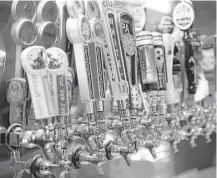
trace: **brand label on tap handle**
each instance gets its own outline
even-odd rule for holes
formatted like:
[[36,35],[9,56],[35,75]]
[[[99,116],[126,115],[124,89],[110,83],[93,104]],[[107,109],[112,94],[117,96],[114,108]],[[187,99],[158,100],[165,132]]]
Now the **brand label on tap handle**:
[[130,56],[134,55],[136,52],[136,41],[134,36],[133,25],[133,21],[132,17],[127,14],[125,14],[121,16],[122,37],[121,37],[123,41],[124,48],[127,55],[128,54]]
[[179,3],[178,3],[175,7],[173,11],[173,21],[176,27],[177,27],[181,30],[185,30],[189,29],[192,25],[194,21],[195,17],[195,13],[194,10],[193,5],[194,4],[190,3],[184,1]]
[[110,13],[111,14],[108,14],[109,21],[111,34],[115,50],[115,53],[117,61],[117,65],[118,71],[120,75],[121,81],[121,85],[122,91],[124,94],[128,94],[129,93],[126,86],[127,82],[126,84],[126,76],[124,66],[125,68],[124,63],[121,52],[120,47],[117,31],[116,29],[115,18],[114,14]]
[[22,63],[23,68],[27,75],[30,92],[35,114],[35,118],[38,119],[42,119],[51,117],[54,115],[54,111],[51,99],[51,93],[49,87],[50,89],[48,82],[48,76],[46,68],[46,60],[45,62],[46,57],[45,48],[41,46],[32,46],[27,48],[23,51],[21,55]]
[[68,60],[66,53],[61,50],[62,49],[56,48],[50,48],[46,50],[48,57],[48,71],[50,78],[50,83],[51,87],[50,91],[54,92],[53,93],[52,97],[53,101],[54,102],[50,104],[54,104],[55,108],[55,113],[57,116],[60,115],[68,115],[69,111],[68,94],[67,76]]
[[155,57],[157,70],[158,78],[159,89],[162,90],[166,90],[166,83],[165,78],[166,80],[165,73],[165,59],[164,50],[162,46],[155,45],[154,47],[155,53]]
[[118,14],[118,22],[120,33],[121,42],[122,46],[123,55],[127,71],[126,69],[126,71],[128,78],[129,81],[131,85],[136,85],[137,77],[136,79],[137,73],[137,63],[135,53],[136,55],[136,41],[134,29],[133,17],[129,14],[125,12]]
[[152,45],[147,46],[147,45],[145,46],[139,46],[138,49],[139,63],[140,61],[141,79],[143,84],[157,83],[158,81],[157,75],[156,66],[153,61],[155,60],[154,57],[154,49]]
[[105,98],[105,86],[104,82],[105,78],[104,79],[103,64],[102,53],[101,48],[96,46],[96,53],[98,68],[97,66],[98,72],[98,76],[100,95],[101,98]]
[[91,99],[94,99],[94,94],[92,82],[91,67],[90,61],[89,54],[88,46],[86,45],[84,45],[85,62],[86,68],[86,69],[88,84],[89,94]]
[[7,87],[6,96],[7,100],[10,104],[10,115],[9,119],[10,123],[14,122],[21,122],[23,117],[23,108],[25,101],[27,97],[27,85],[25,80],[24,79],[14,78],[16,79],[12,79],[7,82]]

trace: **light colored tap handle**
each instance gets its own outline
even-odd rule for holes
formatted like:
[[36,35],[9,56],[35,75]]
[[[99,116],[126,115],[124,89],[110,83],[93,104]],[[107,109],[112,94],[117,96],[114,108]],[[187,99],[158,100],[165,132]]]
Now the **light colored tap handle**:
[[53,47],[46,50],[47,55],[48,67],[47,69],[49,77],[50,82],[48,83],[51,85],[52,97],[49,101],[53,100],[53,102],[48,104],[50,105],[54,104],[55,114],[57,116],[61,116],[68,115],[69,113],[69,108],[68,93],[67,76],[68,62],[68,58],[65,52],[59,48],[55,47]]
[[[35,115],[35,118],[40,120],[54,116],[54,110],[51,103],[53,102],[49,100],[52,98],[48,80],[48,76],[46,66],[46,57],[45,48],[41,46],[31,46],[22,51],[21,58],[23,68],[27,75],[28,82],[32,101]],[[50,104],[48,107],[48,103]]]

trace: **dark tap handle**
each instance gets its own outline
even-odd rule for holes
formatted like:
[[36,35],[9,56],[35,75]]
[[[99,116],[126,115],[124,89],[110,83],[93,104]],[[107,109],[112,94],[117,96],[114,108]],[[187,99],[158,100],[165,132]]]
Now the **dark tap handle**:
[[185,50],[185,68],[187,76],[188,82],[188,90],[190,94],[194,94],[196,93],[196,89],[195,74],[195,60],[193,54],[193,50],[191,42],[189,38],[189,35],[187,31],[185,34],[184,42],[185,48],[184,46]]

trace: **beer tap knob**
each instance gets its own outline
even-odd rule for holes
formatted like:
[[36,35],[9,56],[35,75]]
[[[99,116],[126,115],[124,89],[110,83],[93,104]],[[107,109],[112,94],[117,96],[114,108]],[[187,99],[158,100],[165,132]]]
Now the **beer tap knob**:
[[51,175],[55,178],[57,176],[54,176],[54,172],[57,167],[57,165],[54,165],[49,161],[42,155],[37,155],[34,157],[26,161],[21,161],[19,157],[19,153],[14,151],[11,157],[11,165],[14,169],[14,178],[22,178],[23,174],[26,173],[30,174],[31,176],[35,178],[39,178],[49,176]]
[[82,166],[82,165],[87,163],[87,162],[91,164],[97,164],[101,162],[105,162],[106,161],[105,157],[102,157],[98,155],[91,155],[82,148],[80,147],[79,147],[75,149],[71,156],[71,161],[73,165],[76,169],[80,169]]
[[30,176],[35,178],[48,177],[52,176],[54,178],[65,178],[65,175],[69,173],[70,170],[68,165],[53,164],[50,160],[46,159],[44,155],[39,154],[35,156],[27,161],[19,161],[15,160],[12,164],[14,167],[15,173],[14,178],[21,178],[25,172],[29,174]]
[[129,160],[129,155],[133,153],[134,153],[135,149],[134,151],[134,148],[131,148],[127,146],[121,146],[114,144],[114,142],[110,140],[105,146],[106,156],[108,160],[112,160],[111,159],[117,155],[115,154],[120,154],[124,159],[129,167],[131,164]]

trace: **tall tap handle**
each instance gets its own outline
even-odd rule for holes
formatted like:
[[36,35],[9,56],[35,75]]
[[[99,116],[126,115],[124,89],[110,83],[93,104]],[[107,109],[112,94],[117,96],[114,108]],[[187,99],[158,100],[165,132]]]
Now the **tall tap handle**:
[[187,32],[185,32],[185,36],[184,40],[185,46],[185,60],[186,58],[185,63],[186,71],[189,84],[188,89],[190,94],[195,94],[196,90],[195,73],[195,60],[193,54],[193,50],[191,42],[191,39],[189,39],[189,33]]

